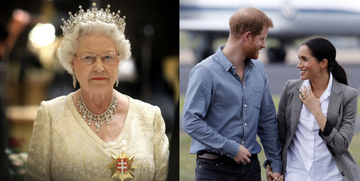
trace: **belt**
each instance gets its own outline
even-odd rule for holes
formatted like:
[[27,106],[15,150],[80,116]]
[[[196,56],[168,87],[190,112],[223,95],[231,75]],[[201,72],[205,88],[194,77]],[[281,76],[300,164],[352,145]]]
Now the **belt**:
[[[235,160],[230,158],[230,157],[220,155],[213,153],[200,153],[196,156],[199,158],[210,160],[213,160],[225,163],[232,164],[237,164]],[[250,156],[249,158],[251,161],[258,158],[258,155],[256,154],[251,154],[251,158]]]

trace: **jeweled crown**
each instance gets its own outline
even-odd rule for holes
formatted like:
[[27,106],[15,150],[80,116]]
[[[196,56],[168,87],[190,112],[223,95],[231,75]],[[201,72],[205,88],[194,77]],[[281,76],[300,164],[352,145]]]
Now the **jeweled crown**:
[[90,11],[88,8],[86,12],[83,10],[81,4],[79,7],[79,11],[77,15],[76,12],[73,16],[71,12],[69,12],[69,14],[70,18],[65,21],[63,17],[62,20],[65,24],[60,26],[63,32],[64,36],[68,34],[73,32],[74,28],[78,23],[91,21],[95,22],[96,20],[107,23],[111,23],[115,24],[120,31],[124,33],[126,23],[125,22],[125,16],[121,17],[120,16],[120,9],[115,15],[115,12],[110,13],[110,5],[107,5],[107,7],[105,10],[102,8],[99,10],[97,10],[95,1],[92,5],[93,6]]

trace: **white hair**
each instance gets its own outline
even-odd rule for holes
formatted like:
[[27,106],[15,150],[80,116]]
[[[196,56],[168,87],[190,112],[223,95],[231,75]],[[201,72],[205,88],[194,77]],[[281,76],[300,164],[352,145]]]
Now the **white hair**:
[[130,42],[125,38],[124,34],[119,30],[115,24],[110,24],[98,21],[93,22],[88,22],[84,23],[82,22],[76,25],[73,32],[66,35],[57,51],[57,55],[59,59],[60,64],[66,69],[69,74],[74,74],[74,73],[71,67],[71,63],[73,59],[74,54],[78,48],[78,43],[81,38],[88,35],[101,35],[108,36],[113,39],[117,49],[119,56],[120,61],[130,58],[131,54],[130,49]]

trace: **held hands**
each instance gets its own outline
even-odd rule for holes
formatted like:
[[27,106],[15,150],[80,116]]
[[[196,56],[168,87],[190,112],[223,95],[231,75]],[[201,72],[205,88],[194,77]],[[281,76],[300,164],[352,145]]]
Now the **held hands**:
[[283,181],[283,175],[279,174],[281,173],[274,172],[271,172],[267,173],[267,181]]
[[249,162],[251,161],[249,157],[251,157],[251,152],[250,154],[249,149],[248,149],[243,146],[241,144],[238,152],[234,159],[239,165],[240,163],[244,165],[247,163],[251,163]]
[[307,90],[306,86],[303,86],[300,90],[301,94],[299,94],[299,97],[308,110],[309,110],[313,115],[315,111],[320,111],[321,113],[320,104],[320,100],[315,97],[312,91],[310,86],[309,85],[309,90]]
[[271,166],[269,165],[267,165],[266,175],[267,181],[283,181],[283,175],[280,175],[282,174],[276,172],[272,172]]

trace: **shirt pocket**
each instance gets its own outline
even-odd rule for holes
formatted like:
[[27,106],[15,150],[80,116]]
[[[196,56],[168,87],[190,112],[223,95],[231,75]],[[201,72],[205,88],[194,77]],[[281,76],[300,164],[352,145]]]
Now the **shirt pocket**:
[[260,109],[261,103],[263,92],[263,87],[258,86],[254,86],[253,88],[252,86],[253,94],[254,102],[254,106],[256,109]]

